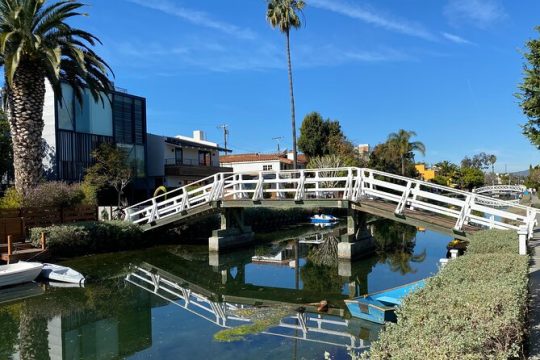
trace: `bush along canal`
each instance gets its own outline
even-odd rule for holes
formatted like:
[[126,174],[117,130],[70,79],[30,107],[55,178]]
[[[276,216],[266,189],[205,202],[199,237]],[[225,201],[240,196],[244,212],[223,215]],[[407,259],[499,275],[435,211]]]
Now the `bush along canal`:
[[363,294],[393,287],[431,276],[438,271],[439,259],[446,256],[448,243],[453,238],[430,231],[422,231],[410,226],[380,220],[375,222],[372,232],[377,244],[377,251],[373,256],[352,262],[340,263],[336,257],[337,239],[329,232],[308,227],[262,235],[257,246],[223,254],[209,253],[206,246],[191,245],[154,247],[149,249],[74,258],[62,263],[87,275],[88,285],[84,288],[67,288],[31,283],[0,294],[0,358],[5,359],[211,359],[321,359],[327,351],[332,359],[351,359],[351,353],[360,354],[368,349],[378,337],[382,326],[350,317],[342,301]]

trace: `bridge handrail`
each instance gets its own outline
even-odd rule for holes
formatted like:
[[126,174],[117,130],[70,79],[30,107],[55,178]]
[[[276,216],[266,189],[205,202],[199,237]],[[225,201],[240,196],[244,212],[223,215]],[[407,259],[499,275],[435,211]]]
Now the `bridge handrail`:
[[[345,168],[306,169],[298,170],[219,173],[172,191],[144,201],[128,208],[127,219],[136,223],[152,223],[154,220],[167,217],[213,201],[246,199],[261,200],[266,194],[282,198],[287,194],[292,194],[295,200],[316,199],[325,199],[328,195],[351,201],[359,201],[366,196],[398,204],[395,211],[398,215],[406,209],[420,209],[457,219],[455,229],[461,230],[465,224],[469,224],[502,229],[517,229],[521,225],[526,225],[530,236],[534,227],[537,210],[529,207],[475,193],[371,169],[349,167]],[[479,216],[475,211],[486,213],[490,218]]]

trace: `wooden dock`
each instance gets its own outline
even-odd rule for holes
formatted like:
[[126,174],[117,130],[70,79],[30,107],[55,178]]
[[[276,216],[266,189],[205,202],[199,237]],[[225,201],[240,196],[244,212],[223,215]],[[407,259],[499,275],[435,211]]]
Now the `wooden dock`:
[[7,244],[0,244],[0,259],[8,264],[15,261],[24,260],[22,261],[34,259],[38,257],[42,258],[47,256],[48,252],[46,248],[46,243],[45,236],[46,235],[42,234],[41,243],[41,247],[35,247],[32,243],[26,242],[13,242],[11,236],[8,236]]

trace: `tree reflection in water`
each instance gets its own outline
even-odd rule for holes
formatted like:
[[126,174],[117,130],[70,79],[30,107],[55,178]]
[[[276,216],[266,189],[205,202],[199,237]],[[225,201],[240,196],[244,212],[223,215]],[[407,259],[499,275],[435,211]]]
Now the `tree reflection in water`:
[[415,273],[416,269],[413,268],[412,263],[420,263],[425,260],[427,254],[425,248],[420,254],[415,254],[414,250],[416,243],[416,237],[417,231],[416,227],[405,224],[397,223],[390,220],[379,220],[373,224],[374,228],[374,235],[376,246],[376,252],[379,258],[379,263],[387,263],[393,272],[398,272],[403,275],[410,273]]
[[338,263],[337,250],[339,239],[331,235],[325,237],[323,242],[319,245],[311,248],[306,258],[307,262],[300,270],[305,289],[322,293],[341,293],[342,279],[338,273]]

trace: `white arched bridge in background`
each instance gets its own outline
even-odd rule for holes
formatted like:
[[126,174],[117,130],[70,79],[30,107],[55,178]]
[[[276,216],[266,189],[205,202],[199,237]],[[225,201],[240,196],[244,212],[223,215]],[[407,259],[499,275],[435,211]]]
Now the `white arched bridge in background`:
[[[483,195],[477,192],[469,192],[366,168],[345,167],[347,168],[309,169],[282,171],[263,171],[255,173],[219,173],[175,190],[149,199],[126,209],[126,220],[142,226],[145,231],[197,220],[210,214],[223,213],[228,209],[238,209],[258,207],[281,208],[305,207],[314,208],[347,208],[349,214],[362,212],[418,226],[423,226],[459,236],[464,236],[480,229],[494,229],[519,230],[530,238],[536,224],[537,211],[533,208]],[[222,216],[222,230],[231,221]]]
[[505,201],[517,204],[519,204],[520,200],[520,196],[527,190],[525,186],[521,185],[494,185],[490,186],[485,186],[474,189],[473,190],[474,193],[484,195],[488,197],[493,198],[491,200],[483,199],[482,203],[489,206],[496,207],[503,207],[506,206],[502,203],[498,202],[498,197],[502,195],[514,197],[514,199],[508,199]]

